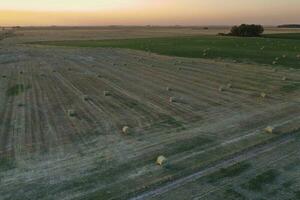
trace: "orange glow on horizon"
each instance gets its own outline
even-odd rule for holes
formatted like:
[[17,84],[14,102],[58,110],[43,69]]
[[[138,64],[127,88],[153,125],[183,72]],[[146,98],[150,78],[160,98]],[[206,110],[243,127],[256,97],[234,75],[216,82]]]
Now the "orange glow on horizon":
[[125,1],[117,0],[45,0],[12,0],[1,3],[0,18],[0,26],[43,26],[54,25],[61,26],[65,25],[76,26],[87,25],[85,26],[110,25],[227,25],[243,23],[259,23],[273,25],[283,23],[300,23],[300,19],[298,13],[300,13],[300,1],[296,0],[254,0],[250,2],[242,0],[213,0],[209,1],[199,0],[129,0]]

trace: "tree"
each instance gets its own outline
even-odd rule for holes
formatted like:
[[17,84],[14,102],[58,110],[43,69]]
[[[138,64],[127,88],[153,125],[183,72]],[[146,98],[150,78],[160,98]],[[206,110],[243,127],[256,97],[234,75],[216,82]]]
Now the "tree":
[[259,25],[255,25],[253,24],[251,25],[243,24],[239,26],[233,26],[229,34],[227,34],[232,36],[249,37],[256,37],[261,36],[261,35],[264,31],[264,30],[263,26]]

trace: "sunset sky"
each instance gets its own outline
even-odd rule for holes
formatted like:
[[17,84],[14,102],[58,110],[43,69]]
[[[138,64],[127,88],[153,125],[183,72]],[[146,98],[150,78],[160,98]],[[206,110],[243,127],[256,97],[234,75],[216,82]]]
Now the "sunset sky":
[[22,25],[229,25],[243,23],[258,23],[268,25],[275,25],[285,23],[300,23],[300,0],[253,0],[249,1],[243,0],[12,0],[6,1],[2,0],[0,7],[0,26]]

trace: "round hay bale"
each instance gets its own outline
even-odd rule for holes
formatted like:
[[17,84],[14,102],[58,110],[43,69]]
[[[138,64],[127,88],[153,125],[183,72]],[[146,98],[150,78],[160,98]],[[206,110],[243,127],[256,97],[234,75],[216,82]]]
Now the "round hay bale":
[[267,94],[263,92],[259,95],[263,98],[266,98],[267,96]]
[[263,130],[267,133],[271,133],[270,134],[274,133],[274,127],[270,126],[267,127]]
[[104,91],[103,94],[105,96],[110,96],[110,92],[108,91]]
[[162,166],[167,160],[165,156],[161,155],[159,156],[158,156],[156,160],[156,164]]
[[282,81],[286,81],[287,79],[287,77],[283,76],[282,79]]
[[90,100],[90,97],[87,95],[83,95],[83,97],[82,97],[84,101],[86,101]]
[[225,90],[223,86],[220,86],[218,90],[221,92],[223,92]]
[[177,101],[178,100],[174,97],[170,97],[169,100],[170,103],[173,103]]
[[122,129],[122,133],[124,134],[128,134],[129,132],[129,127],[128,126],[124,126]]
[[76,115],[76,114],[75,110],[71,109],[69,109],[68,112],[68,116],[71,117],[75,117]]

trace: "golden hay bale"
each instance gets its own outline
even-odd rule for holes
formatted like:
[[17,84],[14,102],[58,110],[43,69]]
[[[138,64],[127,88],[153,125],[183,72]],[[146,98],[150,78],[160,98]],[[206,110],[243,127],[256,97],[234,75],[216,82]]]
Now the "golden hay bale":
[[223,92],[225,90],[223,86],[220,86],[218,90],[221,92]]
[[174,97],[170,97],[169,100],[170,103],[176,102],[176,98]]
[[282,81],[286,81],[287,79],[287,77],[283,76],[282,79]]
[[83,95],[83,97],[82,97],[84,101],[86,101],[90,100],[90,97],[87,95]]
[[104,91],[103,94],[105,96],[109,96],[110,94],[110,92],[108,91]]
[[162,156],[164,155],[159,155],[161,156],[158,156],[156,160],[156,164],[161,166],[167,161],[166,157]]
[[128,126],[124,126],[122,129],[122,133],[127,134],[129,133],[129,127]]
[[68,112],[68,116],[71,117],[77,116],[76,115],[76,114],[75,110],[71,109],[69,109]]
[[271,133],[270,134],[274,133],[274,127],[270,126],[267,127],[263,130],[267,133]]
[[263,92],[260,94],[262,98],[266,98],[267,96],[267,94]]

